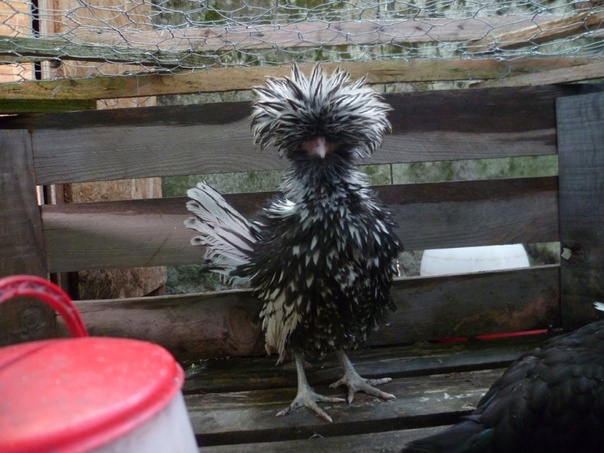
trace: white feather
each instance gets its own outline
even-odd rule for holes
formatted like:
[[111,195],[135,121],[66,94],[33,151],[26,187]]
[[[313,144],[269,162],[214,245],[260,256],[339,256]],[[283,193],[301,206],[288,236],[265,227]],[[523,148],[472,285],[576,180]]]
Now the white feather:
[[250,254],[256,240],[252,232],[254,228],[243,216],[227,203],[221,195],[207,184],[199,183],[196,188],[189,189],[186,194],[192,199],[187,202],[186,207],[194,215],[184,221],[185,226],[200,233],[191,240],[192,245],[200,245],[206,247],[205,260],[211,266],[213,271],[222,275],[228,279],[231,279],[230,273],[239,266],[248,263]]

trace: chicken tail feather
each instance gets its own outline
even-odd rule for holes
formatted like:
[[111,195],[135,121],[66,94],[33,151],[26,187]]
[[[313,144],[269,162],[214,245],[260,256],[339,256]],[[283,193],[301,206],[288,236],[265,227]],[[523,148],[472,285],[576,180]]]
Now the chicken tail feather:
[[234,275],[234,271],[240,266],[248,263],[256,240],[253,233],[252,225],[237,211],[216,191],[205,183],[198,183],[197,187],[188,190],[187,194],[190,199],[185,206],[193,216],[185,220],[185,226],[200,233],[191,240],[191,244],[204,246],[206,250],[204,257],[204,262],[209,270],[220,275],[230,283],[240,284],[245,283],[247,279]]

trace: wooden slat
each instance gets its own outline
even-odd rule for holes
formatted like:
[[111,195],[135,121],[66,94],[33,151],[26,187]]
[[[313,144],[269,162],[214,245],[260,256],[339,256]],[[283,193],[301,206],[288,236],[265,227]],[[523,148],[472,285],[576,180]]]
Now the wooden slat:
[[[362,376],[373,377],[388,376],[394,379],[420,376],[505,367],[523,353],[537,346],[553,334],[546,333],[491,340],[480,340],[449,342],[425,342],[409,345],[367,348],[349,355]],[[183,389],[184,395],[203,393],[219,393],[236,391],[284,388],[293,388],[297,385],[295,369],[292,362],[288,361],[283,365],[275,366],[276,357],[247,357],[230,360],[216,359],[195,361],[188,366],[187,376]],[[326,386],[335,381],[341,376],[341,369],[334,353],[319,360],[309,360],[305,368],[307,376],[312,385]]]
[[[45,277],[47,272],[41,221],[33,178],[32,154],[30,137],[27,131],[15,130],[11,131],[0,131],[0,148],[2,152],[0,163],[0,278],[16,274],[27,274]],[[53,335],[55,330],[53,311],[39,302],[20,299],[16,299],[0,306],[0,345],[45,338]]]
[[[185,398],[204,453],[280,451],[291,451],[291,447],[302,452],[327,451],[341,452],[356,451],[398,451],[409,440],[425,436],[442,428],[434,425],[456,422],[461,414],[472,409],[484,391],[511,361],[542,342],[549,334],[483,341],[369,349],[353,355],[352,359],[361,375],[371,378],[390,376],[394,381],[385,388],[397,395],[397,400],[385,403],[359,393],[352,404],[330,404],[324,406],[334,418],[334,424],[323,423],[305,409],[285,417],[275,418],[275,413],[286,405],[295,394],[296,374],[292,362],[275,368],[274,360],[258,358],[202,361],[196,367],[196,375],[186,377]],[[305,366],[309,381],[319,392],[342,395],[343,389],[333,390],[326,387],[342,374],[336,359],[330,356],[323,360]]]
[[563,251],[561,269],[562,314],[565,327],[574,328],[592,321],[603,315],[592,308],[595,300],[604,300],[604,204],[604,99],[604,94],[596,93],[587,95],[560,99],[557,104],[560,178],[560,232]]
[[[37,184],[45,184],[177,175],[281,169],[285,164],[272,149],[261,151],[253,147],[248,118],[249,103],[222,103],[220,104],[70,113],[51,115],[26,115],[16,118],[3,118],[0,123],[5,128],[24,128],[32,130]],[[384,145],[367,163],[390,163],[556,154],[554,98],[579,93],[584,89],[579,86],[549,86],[523,88],[439,91],[434,92],[389,94],[384,97],[395,109],[390,115],[394,132],[385,138]]]
[[596,30],[600,29],[604,20],[604,15],[590,9],[576,12],[576,13],[565,17],[544,15],[536,22],[526,21],[519,25],[515,29],[495,30],[484,38],[474,41],[469,47],[469,51],[480,52],[486,52],[501,49],[516,49],[528,46],[532,46],[585,33],[591,30]]
[[273,442],[246,443],[234,445],[220,445],[200,448],[198,453],[289,453],[293,451],[300,453],[331,452],[364,452],[387,453],[398,453],[404,445],[410,442],[436,433],[444,429],[449,425],[435,427],[411,429],[372,433],[354,434],[330,437],[312,436],[308,439]]
[[[371,345],[398,344],[433,339],[536,329],[559,324],[559,280],[558,265],[526,269],[443,277],[402,279],[395,282],[392,293],[399,310],[390,316],[390,325],[382,328],[371,337]],[[227,292],[119,300],[80,301],[76,304],[91,334],[144,339],[164,346],[180,359],[191,359],[256,355],[265,353],[258,314],[262,304],[244,289]]]
[[[472,371],[455,376],[445,375],[426,376],[397,379],[380,387],[384,391],[397,395],[397,399],[385,402],[364,394],[357,394],[352,404],[338,403],[321,405],[334,418],[334,423],[326,423],[305,409],[300,410],[285,417],[275,417],[276,412],[288,406],[295,396],[295,388],[236,392],[225,394],[212,394],[192,395],[185,398],[193,428],[201,446],[307,439],[313,436],[331,437],[353,433],[372,433],[399,429],[425,426],[429,419],[431,423],[451,424],[457,421],[475,405],[495,379],[501,375],[501,370]],[[344,395],[343,391],[319,386],[314,389],[320,393],[334,395]]]
[[43,112],[76,111],[96,108],[96,101],[93,99],[80,99],[76,100],[68,99],[38,99],[34,100],[30,99],[0,99],[0,112],[4,114]]
[[[444,18],[422,17],[403,20],[385,20],[375,17],[370,20],[340,20],[336,22],[311,20],[302,22],[274,24],[247,24],[239,26],[197,27],[175,28],[166,33],[164,29],[149,31],[133,31],[107,27],[105,22],[97,23],[94,31],[86,31],[76,27],[70,34],[69,38],[61,37],[28,38],[24,37],[0,37],[0,55],[11,55],[24,59],[55,58],[90,61],[103,61],[128,63],[134,61],[149,65],[186,68],[202,67],[216,62],[207,54],[218,54],[236,51],[251,51],[276,49],[301,51],[317,47],[319,42],[323,47],[333,47],[390,45],[395,46],[464,41],[480,41],[470,43],[467,48],[470,52],[484,52],[484,45],[508,37],[521,46],[531,39],[549,40],[561,35],[558,29],[563,28],[562,37],[599,27],[601,20],[598,15],[591,12],[580,12],[573,16],[563,17],[552,15],[505,15],[462,18]],[[100,25],[103,33],[98,33]]]
[[[398,226],[398,233],[407,250],[496,244],[549,242],[557,240],[558,234],[556,177],[386,186],[378,187],[378,196],[393,209]],[[48,253],[48,267],[54,272],[101,268],[187,264],[200,263],[204,249],[189,245],[194,232],[185,228],[183,222],[188,216],[184,198],[122,201],[105,203],[52,205],[43,207],[44,232]],[[266,193],[232,195],[225,198],[249,218],[271,196]]]
[[604,62],[598,61],[578,67],[566,68],[557,68],[547,71],[516,75],[495,80],[489,80],[474,84],[473,87],[507,87],[534,86],[547,84],[560,83],[580,82],[590,80],[604,78]]
[[[0,98],[9,99],[96,99],[195,93],[209,93],[239,90],[247,90],[264,83],[266,77],[288,75],[291,71],[290,64],[276,67],[212,68],[187,72],[181,71],[177,74],[143,73],[132,75],[72,79],[68,81],[62,79],[0,84]],[[537,78],[544,72],[548,74],[555,70],[575,71],[574,74],[589,76],[593,72],[582,66],[596,64],[592,58],[566,56],[562,58],[521,58],[509,60],[477,59],[473,60],[447,59],[414,59],[407,61],[394,61],[390,60],[363,62],[322,63],[323,67],[330,72],[337,67],[343,68],[355,78],[366,76],[369,84],[401,83],[464,80],[492,80],[498,86],[506,86],[505,81],[518,79],[521,75]],[[545,77],[540,84],[559,83],[560,79]],[[310,72],[312,64],[300,64],[301,71]],[[524,85],[533,85],[536,83],[524,83]]]

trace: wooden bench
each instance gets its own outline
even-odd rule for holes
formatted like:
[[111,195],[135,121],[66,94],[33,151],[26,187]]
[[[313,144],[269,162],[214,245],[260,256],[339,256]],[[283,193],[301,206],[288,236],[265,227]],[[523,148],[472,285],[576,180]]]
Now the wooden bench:
[[[574,328],[596,319],[590,303],[604,296],[604,224],[604,95],[595,84],[503,89],[483,89],[387,94],[393,131],[369,163],[395,165],[425,161],[558,156],[559,175],[500,179],[379,186],[379,197],[394,209],[401,239],[407,250],[517,243],[561,242],[562,263],[510,270],[426,277],[402,277],[395,282],[392,292],[398,308],[391,321],[372,337],[368,348],[352,356],[360,373],[369,377],[390,376],[394,380],[382,388],[398,397],[386,403],[360,393],[352,404],[327,405],[334,422],[328,425],[306,410],[278,418],[276,412],[287,405],[295,393],[295,371],[291,363],[275,368],[275,357],[265,357],[258,315],[260,304],[245,290],[114,300],[89,300],[76,302],[91,333],[144,339],[163,345],[187,366],[186,399],[201,451],[397,451],[408,440],[434,432],[468,412],[509,362],[553,333]],[[22,273],[43,275],[95,268],[118,268],[199,263],[201,250],[188,245],[193,233],[182,226],[187,215],[184,197],[84,204],[37,204],[36,185],[130,178],[281,169],[284,164],[271,149],[261,152],[251,146],[248,102],[0,117],[0,219],[0,276]],[[2,307],[0,336],[3,343],[53,336],[56,331],[53,314],[31,301]],[[341,394],[326,387],[340,372],[333,357],[309,366],[309,382],[323,392]],[[268,194],[231,194],[226,198],[245,214],[251,214]],[[493,339],[489,335],[547,329],[545,334]],[[441,342],[454,337],[468,341]]]

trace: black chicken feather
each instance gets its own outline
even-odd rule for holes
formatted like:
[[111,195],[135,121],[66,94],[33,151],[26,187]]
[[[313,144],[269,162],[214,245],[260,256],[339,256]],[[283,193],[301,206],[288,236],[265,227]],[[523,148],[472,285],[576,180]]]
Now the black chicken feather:
[[254,89],[258,99],[252,105],[251,125],[255,141],[262,149],[272,144],[291,164],[280,187],[281,192],[259,212],[254,222],[248,222],[209,187],[203,184],[190,191],[188,208],[194,215],[185,225],[201,233],[192,242],[207,247],[205,259],[213,269],[230,279],[248,282],[257,297],[264,302],[260,315],[268,352],[277,352],[279,363],[289,354],[293,355],[298,371],[299,393],[290,407],[278,414],[285,414],[302,405],[309,407],[322,417],[331,420],[317,405],[317,401],[341,401],[337,398],[319,396],[307,385],[303,367],[303,354],[321,355],[337,351],[345,371],[344,378],[334,384],[348,386],[348,401],[359,389],[388,400],[394,396],[374,388],[390,379],[366,380],[357,374],[343,350],[355,350],[364,344],[369,333],[384,320],[388,308],[393,306],[388,292],[397,269],[395,261],[401,248],[389,211],[379,203],[369,188],[366,176],[355,167],[355,159],[370,155],[380,146],[383,135],[390,127],[386,115],[390,108],[362,80],[351,82],[347,73],[337,70],[329,77],[317,65],[308,78],[294,65],[291,77],[267,79],[266,86]]
[[411,442],[402,452],[411,453],[528,452],[560,453],[565,452],[587,453],[604,451],[604,321],[599,321],[583,327],[571,333],[550,339],[540,347],[519,357],[492,386],[479,402],[475,411],[459,424],[432,436]]

